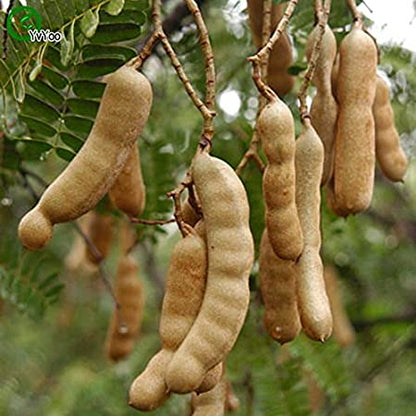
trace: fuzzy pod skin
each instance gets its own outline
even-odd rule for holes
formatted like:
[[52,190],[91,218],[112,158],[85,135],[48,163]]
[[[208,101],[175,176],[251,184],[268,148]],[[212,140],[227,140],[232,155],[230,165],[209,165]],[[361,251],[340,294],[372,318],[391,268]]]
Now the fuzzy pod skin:
[[113,184],[129,156],[137,138],[143,130],[149,115],[152,101],[152,90],[149,82],[146,77],[131,67],[123,66],[106,78],[106,87],[103,95],[95,122],[87,140],[76,156],[59,176],[46,190],[35,207],[24,216],[19,225],[19,236],[24,246],[31,250],[41,249],[51,239],[54,224],[74,220],[93,208],[107,192]]
[[294,122],[292,114],[286,104],[278,99],[266,105],[260,114],[257,124],[257,128],[268,163],[263,176],[263,191],[266,208],[266,225],[270,242],[276,255],[285,260],[296,260],[301,254],[303,247],[303,239],[295,201],[295,183],[296,179],[295,166],[295,143]]
[[337,270],[333,266],[327,265],[324,268],[324,274],[326,289],[330,303],[333,319],[333,335],[338,344],[342,347],[347,347],[355,343],[355,332],[342,301],[341,292]]
[[115,287],[115,294],[121,308],[113,312],[107,336],[106,350],[107,354],[111,360],[117,361],[128,355],[132,350],[134,346],[134,342],[140,330],[144,306],[144,291],[142,283],[138,278],[138,265],[135,259],[126,254],[120,261],[118,265]]
[[[324,146],[325,155],[321,185],[326,184],[332,175],[334,160],[334,147],[338,109],[337,103],[332,93],[331,80],[332,70],[336,56],[337,50],[337,45],[335,37],[330,27],[326,25],[324,34],[322,39],[320,51],[316,66],[312,80],[316,88],[316,94],[312,101],[310,112],[311,121],[314,128],[318,134]],[[306,49],[306,55],[309,61],[312,53],[312,49],[320,31],[319,25],[315,27],[308,38]]]
[[376,157],[383,174],[393,182],[402,181],[407,170],[408,160],[400,144],[400,138],[394,123],[394,115],[390,100],[390,93],[388,85],[382,77],[378,75],[377,79],[375,99],[373,105],[373,112],[375,124]]
[[305,119],[303,130],[296,142],[296,202],[305,243],[303,251],[296,265],[297,271],[297,280],[296,284],[298,305],[300,317],[304,331],[311,339],[323,342],[332,334],[332,316],[324,282],[322,261],[319,253],[321,246],[320,219],[320,185],[323,167],[324,153],[322,142],[311,124],[310,119]]
[[375,167],[375,133],[372,107],[375,95],[376,84],[377,50],[374,40],[359,27],[354,27],[341,43],[339,70],[337,82],[337,95],[339,106],[339,110],[335,148],[334,181],[334,196],[339,209],[348,215],[364,211],[370,206],[373,192]]
[[[87,234],[91,242],[95,247],[100,254],[103,260],[107,257],[110,251],[113,237],[113,217],[108,214],[103,214],[93,211],[87,230]],[[95,265],[99,264],[100,260],[95,257],[91,251],[88,246],[85,246],[86,253],[86,257],[90,263]]]
[[226,396],[227,390],[226,383],[223,378],[213,389],[208,392],[198,395],[194,393],[192,396],[191,404],[193,412],[192,411],[192,416],[222,416],[225,414]]
[[208,273],[205,293],[201,309],[190,331],[172,359],[166,375],[166,383],[172,391],[181,393],[195,390],[201,383],[207,371],[225,359],[235,343],[244,322],[249,305],[250,293],[248,284],[250,272],[254,261],[254,245],[249,226],[249,206],[246,192],[242,183],[231,167],[226,163],[205,153],[198,153],[192,163],[191,172],[199,199],[200,198],[206,231],[208,252]]
[[123,168],[109,191],[109,197],[114,206],[130,217],[138,217],[142,214],[145,207],[146,191],[145,185],[143,179],[140,161],[139,147],[135,144]]
[[[273,90],[280,96],[287,94],[293,87],[295,83],[295,77],[288,73],[288,68],[293,64],[293,55],[291,42],[287,32],[283,32],[271,51],[268,66],[268,83]],[[262,47],[263,4],[263,0],[248,0],[247,4],[249,17],[250,26],[252,31],[254,44],[258,48]],[[284,8],[284,4],[273,4],[271,16],[271,30],[274,31],[277,25],[283,16]]]
[[296,270],[294,262],[289,260],[283,260],[276,256],[270,244],[266,228],[263,233],[260,247],[259,262],[259,269],[260,287],[263,301],[265,308],[265,313],[263,320],[266,329],[270,336],[281,344],[291,341],[298,335],[301,329],[301,325],[298,311],[296,293]]
[[[154,410],[166,401],[170,393],[165,381],[166,371],[175,351],[178,349],[190,330],[200,310],[205,291],[207,272],[207,251],[205,241],[189,226],[185,226],[187,235],[176,244],[171,256],[167,276],[165,294],[163,301],[159,330],[162,348],[151,360],[144,371],[135,379],[130,389],[130,406],[140,410]],[[204,392],[213,388],[221,378],[222,370],[221,363],[208,372],[196,390]]]

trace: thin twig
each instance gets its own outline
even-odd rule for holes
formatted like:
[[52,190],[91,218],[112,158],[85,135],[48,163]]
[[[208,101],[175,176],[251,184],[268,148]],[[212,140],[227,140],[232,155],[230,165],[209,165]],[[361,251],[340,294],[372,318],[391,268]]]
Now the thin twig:
[[253,72],[252,77],[260,93],[269,101],[276,99],[276,93],[263,81],[261,74],[261,64],[264,58],[268,61],[271,50],[285,29],[293,13],[298,2],[298,0],[290,0],[286,8],[283,16],[267,43],[253,56],[246,58],[253,64]]
[[312,52],[305,75],[297,96],[299,101],[299,110],[302,123],[304,123],[305,119],[309,118],[309,114],[307,104],[307,94],[308,88],[313,77],[314,73],[321,49],[321,45],[330,10],[331,0],[325,0],[325,11],[321,0],[316,0],[315,7],[318,23],[319,31],[312,48]]
[[10,13],[14,6],[15,2],[15,0],[10,0],[9,5],[5,14],[3,25],[3,54],[2,59],[6,59],[7,57],[7,44],[8,40],[7,21]]
[[355,0],[346,0],[347,5],[349,8],[353,16],[354,22],[358,22],[360,25],[362,22],[362,14],[358,11]]
[[169,224],[175,222],[175,219],[161,220],[150,220],[137,218],[131,217],[130,219],[131,223],[136,224],[140,224],[152,226],[164,225]]
[[130,61],[130,62],[126,65],[131,66],[137,70],[141,68],[145,61],[152,53],[154,48],[160,39],[158,31],[154,31],[148,39],[137,56]]

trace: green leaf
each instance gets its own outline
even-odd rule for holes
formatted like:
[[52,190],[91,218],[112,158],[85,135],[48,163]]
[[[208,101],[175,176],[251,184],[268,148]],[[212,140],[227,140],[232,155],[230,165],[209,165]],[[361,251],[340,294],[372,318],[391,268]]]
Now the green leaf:
[[1,161],[3,167],[7,169],[14,170],[18,169],[20,158],[19,154],[16,150],[16,141],[14,140],[9,140],[9,139],[5,137],[3,143],[3,157]]
[[72,90],[78,97],[91,99],[96,98],[101,98],[102,95],[105,89],[106,83],[90,80],[76,80],[72,82]]
[[137,55],[136,49],[130,47],[115,45],[88,44],[82,47],[81,55],[83,60],[87,60],[101,58],[105,58],[110,59],[112,58],[121,59],[125,62],[128,61]]
[[21,67],[16,77],[15,85],[16,89],[15,92],[16,96],[15,97],[17,102],[21,104],[23,102],[25,95],[25,82],[23,70]]
[[124,5],[124,0],[110,0],[110,1],[105,7],[105,11],[109,14],[113,16],[115,16],[119,14],[123,9]]
[[96,43],[113,43],[135,39],[139,37],[141,33],[141,27],[134,24],[128,23],[126,24],[101,24],[98,28],[96,34],[91,38],[91,42]]
[[84,143],[83,140],[72,134],[65,132],[64,132],[60,134],[60,137],[63,143],[68,146],[76,152],[78,152],[81,148]]
[[96,32],[99,22],[99,10],[97,7],[97,9],[94,13],[92,10],[88,10],[80,22],[80,28],[82,32],[87,38],[91,38]]
[[70,26],[68,36],[68,40],[65,36],[65,32],[63,30],[62,34],[63,36],[61,42],[60,56],[62,64],[64,67],[68,66],[69,62],[70,62],[73,55],[74,49],[74,29],[75,19]]
[[70,151],[67,149],[58,147],[56,148],[55,149],[56,153],[58,156],[59,157],[65,161],[70,162],[76,155],[76,153]]
[[64,117],[65,125],[67,129],[78,134],[84,139],[87,138],[90,131],[93,125],[93,121],[87,118],[69,114]]
[[34,67],[30,73],[29,76],[29,81],[34,81],[41,72],[42,70],[42,63],[38,61],[37,61]]
[[30,94],[26,94],[26,96],[22,108],[21,113],[24,115],[31,116],[47,122],[54,122],[58,120],[60,116],[59,112],[52,106],[40,100],[34,96]]
[[99,106],[99,102],[97,101],[88,100],[77,98],[68,98],[67,103],[68,107],[72,113],[82,116],[89,117],[95,119]]
[[39,98],[43,99],[54,106],[58,107],[62,106],[65,100],[63,96],[60,92],[50,85],[39,79],[37,79],[30,83],[31,90],[35,91],[39,97]]
[[19,153],[24,160],[40,160],[43,154],[50,150],[52,146],[44,141],[35,140],[31,139],[27,139],[23,140],[18,140],[17,147]]
[[42,70],[42,74],[46,80],[48,80],[51,85],[57,89],[62,90],[66,88],[69,83],[69,82],[68,78],[61,73],[51,68],[44,66]]
[[111,73],[124,64],[126,62],[122,59],[109,58],[111,59],[94,59],[85,61],[77,67],[77,73],[78,77],[83,78],[91,78],[91,79]]
[[39,135],[43,137],[53,137],[57,133],[56,129],[47,124],[43,121],[35,117],[25,115],[21,114],[18,118],[25,123],[32,134]]

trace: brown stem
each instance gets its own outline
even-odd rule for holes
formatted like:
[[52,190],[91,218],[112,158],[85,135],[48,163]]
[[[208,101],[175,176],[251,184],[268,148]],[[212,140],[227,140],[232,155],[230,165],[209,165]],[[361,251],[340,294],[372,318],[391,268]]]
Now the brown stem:
[[175,222],[175,219],[163,220],[150,220],[137,218],[131,217],[130,218],[131,223],[135,224],[139,224],[152,226],[163,225],[169,224]]
[[360,25],[362,22],[362,16],[360,12],[358,11],[355,0],[346,0],[347,5],[349,8],[353,16],[354,21],[359,23]]

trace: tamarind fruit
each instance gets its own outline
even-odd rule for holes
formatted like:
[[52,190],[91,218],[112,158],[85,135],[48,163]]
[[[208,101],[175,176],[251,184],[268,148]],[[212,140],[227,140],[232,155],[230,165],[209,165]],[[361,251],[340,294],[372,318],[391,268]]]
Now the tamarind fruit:
[[[201,214],[195,210],[191,203],[189,197],[184,203],[182,206],[182,217],[184,221],[188,224],[192,226],[196,225],[201,218]],[[195,194],[196,199],[195,203],[199,204],[198,199]]]
[[234,171],[227,163],[204,152],[200,152],[195,156],[191,166],[191,173],[201,204],[204,220],[208,253],[208,273],[205,293],[200,311],[188,334],[169,364],[166,376],[166,382],[170,390],[181,393],[195,390],[201,383],[207,371],[222,362],[233,346],[243,325],[249,304],[250,296],[248,281],[254,258],[254,247],[249,225],[249,204],[244,186]]
[[95,122],[88,138],[79,152],[64,170],[45,191],[35,207],[24,216],[19,225],[19,236],[24,246],[31,250],[41,249],[51,239],[54,224],[74,220],[93,208],[111,187],[122,169],[138,137],[141,133],[147,120],[150,111],[152,99],[152,90],[149,82],[145,76],[128,66],[123,66],[113,73],[106,77],[106,87],[100,105]]
[[323,342],[330,336],[332,329],[332,317],[328,298],[325,289],[322,260],[319,253],[321,245],[320,222],[320,184],[322,175],[324,155],[323,145],[319,137],[313,128],[309,119],[305,119],[302,132],[296,142],[296,202],[304,239],[304,249],[296,265],[297,271],[297,279],[296,284],[298,305],[301,322],[306,335],[312,339]]
[[267,230],[265,229],[262,236],[260,248],[259,261],[259,267],[260,287],[263,301],[265,308],[265,314],[263,318],[263,322],[267,331],[272,338],[283,344],[292,340],[298,335],[301,329],[301,325],[297,306],[296,291],[296,271],[294,261],[280,259],[274,252],[269,241]]
[[139,217],[143,212],[145,205],[146,190],[142,175],[142,170],[141,170],[139,149],[137,145],[133,145],[133,148],[123,168],[117,177],[113,185],[109,191],[109,197],[113,205],[130,217]]
[[337,52],[336,56],[333,67],[332,66],[331,79],[331,85],[332,93],[337,102],[337,82],[339,70],[340,55]]
[[376,157],[383,174],[393,182],[402,181],[407,169],[408,161],[406,156],[400,144],[400,138],[394,123],[394,113],[390,101],[389,86],[381,76],[377,75],[376,91],[373,106],[373,111],[375,126]]
[[[310,114],[312,125],[318,134],[324,146],[324,159],[323,172],[321,182],[322,185],[326,184],[332,175],[334,159],[334,146],[336,125],[338,109],[337,103],[332,93],[331,80],[332,70],[337,51],[337,46],[335,37],[330,27],[326,24],[321,44],[320,50],[312,80],[316,88],[316,94],[311,102]],[[310,60],[313,48],[321,29],[316,25],[308,38],[306,49],[306,57]]]
[[[287,94],[293,87],[295,83],[295,77],[288,73],[288,69],[293,62],[293,55],[291,42],[287,32],[283,32],[280,37],[271,50],[268,65],[268,83],[273,90],[280,96]],[[248,8],[249,20],[255,46],[260,49],[263,45],[262,40],[263,12],[263,0],[248,0],[247,4]],[[277,25],[283,16],[284,8],[284,4],[273,4],[271,14],[271,30],[274,31]]]
[[136,260],[128,255],[124,255],[119,262],[117,271],[115,287],[115,294],[121,309],[116,309],[112,315],[108,331],[106,345],[106,353],[111,360],[117,361],[123,358],[131,352],[134,346],[134,341],[140,329],[142,316],[144,307],[144,292],[142,283],[138,278],[138,265]]
[[94,245],[101,257],[102,258],[97,258],[87,245],[85,246],[86,252],[86,258],[93,264],[99,264],[99,262],[107,257],[111,249],[113,233],[113,217],[109,214],[104,214],[93,211],[87,230],[87,234],[91,243]]
[[265,220],[270,243],[276,255],[285,260],[296,260],[302,252],[303,246],[303,238],[298,216],[295,200],[295,137],[293,116],[285,103],[277,98],[266,105],[258,117],[257,128],[268,163],[263,175],[263,191],[266,208]]
[[[200,309],[203,299],[205,290],[207,269],[207,253],[205,241],[189,226],[185,224],[184,228],[187,235],[176,244],[171,256],[167,277],[165,295],[163,301],[159,330],[162,348],[150,361],[145,369],[133,382],[130,388],[129,399],[129,405],[139,410],[151,410],[155,409],[164,403],[170,395],[165,379],[166,370],[175,352],[184,340],[193,324]],[[204,391],[212,388],[219,380],[222,370],[220,364],[207,374],[199,387]]]
[[232,383],[228,380],[226,382],[226,391],[225,408],[226,412],[233,412],[237,411],[240,407],[240,401],[233,389]]
[[375,134],[372,107],[375,95],[376,84],[377,48],[373,39],[363,31],[360,25],[355,25],[351,31],[341,42],[339,70],[337,81],[337,94],[339,109],[335,147],[334,182],[334,194],[337,204],[346,215],[361,212],[367,209],[371,201],[374,183],[375,161]]
[[333,318],[333,335],[338,344],[342,347],[346,347],[352,345],[355,341],[355,332],[342,301],[338,275],[337,271],[334,266],[329,265],[325,265],[324,272],[325,283]]
[[213,389],[207,392],[198,395],[193,393],[191,401],[191,405],[193,410],[192,416],[223,416],[225,412],[226,398],[227,388],[226,383],[223,378]]

